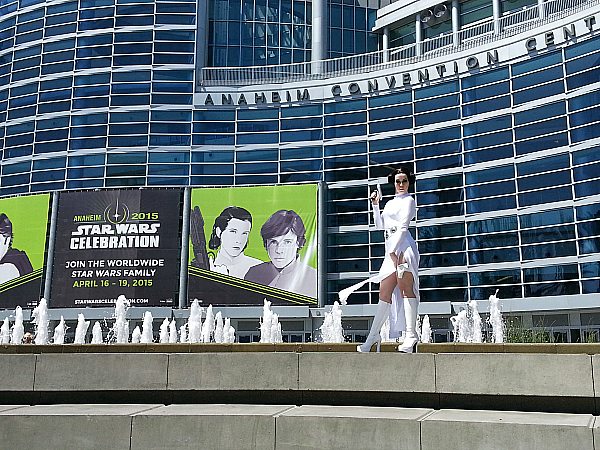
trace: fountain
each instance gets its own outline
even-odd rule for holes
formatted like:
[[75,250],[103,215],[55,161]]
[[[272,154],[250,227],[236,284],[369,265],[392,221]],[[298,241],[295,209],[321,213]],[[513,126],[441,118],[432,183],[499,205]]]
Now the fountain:
[[482,343],[483,341],[482,324],[482,320],[477,307],[477,303],[475,300],[471,300],[466,304],[469,306],[471,314],[472,329],[472,333],[471,338],[469,342],[478,343]]
[[214,341],[217,343],[223,343],[224,341],[224,326],[222,317],[222,313],[220,311],[216,314],[215,318],[215,322]]
[[183,324],[180,328],[179,332],[180,336],[180,342],[183,343],[187,343],[188,341],[188,337],[187,330],[188,326],[187,324]]
[[22,308],[18,305],[15,310],[15,323],[12,328],[11,339],[10,344],[21,344],[23,340],[24,333],[23,316]]
[[211,343],[211,338],[213,334],[215,326],[214,318],[212,305],[209,305],[206,312],[206,317],[204,322],[202,326],[201,337],[201,343]]
[[48,332],[49,321],[48,316],[48,309],[46,300],[42,298],[39,303],[37,307],[33,309],[32,315],[34,319],[33,322],[36,326],[35,337],[34,341],[36,345],[43,345],[48,344],[49,339]]
[[499,306],[498,290],[496,290],[495,294],[489,296],[489,300],[490,304],[489,308],[490,314],[487,322],[491,325],[492,329],[492,342],[497,343],[504,343],[504,339],[506,328]]
[[90,321],[85,321],[84,314],[78,314],[78,320],[75,332],[75,336],[74,343],[77,344],[85,344],[85,339],[89,325]]
[[430,319],[428,315],[424,315],[421,333],[421,342],[426,343],[431,343],[432,341],[432,332],[430,323]]
[[141,334],[140,343],[153,343],[153,319],[152,315],[150,311],[146,311],[144,314]]
[[229,318],[225,318],[224,327],[224,343],[234,343],[235,341],[235,330],[230,324],[230,320]]
[[7,317],[6,316],[1,327],[0,328],[0,344],[9,344],[10,342],[10,327],[9,318]]
[[[320,328],[321,334],[321,342],[328,343],[342,343],[345,341],[341,318],[342,316],[342,311],[339,302],[335,300],[330,312],[325,312],[325,316],[323,324]],[[388,337],[389,335],[389,321],[388,323]]]
[[177,331],[176,322],[175,318],[173,318],[169,325],[169,338],[168,342],[171,343],[176,343],[177,341]]
[[139,326],[136,326],[132,333],[131,342],[135,344],[139,344],[141,341],[142,332],[140,330]]
[[279,323],[277,314],[273,313],[270,308],[271,303],[264,298],[263,311],[263,315],[261,321],[260,329],[261,333],[260,338],[260,343],[273,343],[282,342],[281,335],[281,328]]
[[102,344],[103,342],[102,331],[100,323],[96,320],[92,329],[92,339],[91,343],[94,344]]
[[65,323],[64,318],[61,314],[61,318],[59,324],[55,327],[53,335],[53,344],[60,344],[60,345],[64,344],[65,333],[67,328],[66,324]]
[[468,329],[469,325],[468,324],[467,311],[463,309],[455,316],[449,317],[453,327],[454,342],[467,342]]
[[460,311],[456,316],[452,316],[450,319],[454,329],[454,342],[477,343],[481,343],[483,339],[482,332],[482,321],[477,309],[477,305],[475,301],[470,301],[466,303],[466,308]]
[[113,338],[116,338],[116,343],[127,343],[129,339],[129,323],[126,319],[126,313],[130,303],[124,295],[120,295],[117,299],[115,305],[115,311],[114,315],[115,319],[115,322],[111,331]]
[[165,318],[160,327],[159,332],[159,343],[168,343],[169,341],[169,319]]
[[197,343],[201,341],[201,336],[202,324],[201,320],[203,311],[203,308],[199,306],[198,299],[194,299],[190,308],[190,314],[188,319],[187,332],[187,340],[183,340],[182,336],[181,342]]

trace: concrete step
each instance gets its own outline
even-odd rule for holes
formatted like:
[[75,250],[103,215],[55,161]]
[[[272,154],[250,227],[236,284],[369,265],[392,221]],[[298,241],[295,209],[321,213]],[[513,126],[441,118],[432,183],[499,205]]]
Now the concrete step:
[[508,449],[547,450],[577,449],[582,450],[600,450],[598,428],[599,418],[588,414],[564,414],[494,411],[437,410],[418,408],[404,408],[317,406],[220,404],[190,405],[79,404],[75,405],[0,406],[0,446],[7,449],[125,449],[130,450],[177,449],[340,449],[355,450],[390,448],[412,450],[457,449],[504,450]]

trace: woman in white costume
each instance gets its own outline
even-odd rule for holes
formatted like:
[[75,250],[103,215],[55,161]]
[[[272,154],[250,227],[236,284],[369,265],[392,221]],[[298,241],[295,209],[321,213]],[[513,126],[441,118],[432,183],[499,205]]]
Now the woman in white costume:
[[338,293],[343,303],[350,294],[368,282],[380,283],[379,300],[376,313],[368,336],[364,344],[357,346],[357,352],[368,352],[375,343],[379,352],[381,339],[380,331],[389,315],[390,321],[390,337],[394,338],[399,337],[401,332],[406,331],[403,343],[398,347],[398,351],[411,353],[415,350],[418,339],[416,332],[416,325],[419,296],[418,274],[419,256],[417,246],[408,229],[410,221],[416,216],[415,201],[408,191],[415,178],[413,173],[406,166],[392,171],[387,180],[395,185],[395,197],[387,202],[382,213],[379,208],[380,194],[375,190],[371,196],[375,224],[378,229],[383,229],[385,238],[385,257],[378,274]]

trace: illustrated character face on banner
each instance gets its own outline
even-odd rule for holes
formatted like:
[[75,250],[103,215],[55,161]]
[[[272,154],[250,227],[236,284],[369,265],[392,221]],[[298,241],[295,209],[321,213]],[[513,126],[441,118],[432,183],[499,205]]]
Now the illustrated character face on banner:
[[31,263],[25,252],[18,251],[12,248],[13,234],[12,223],[6,214],[2,213],[0,216],[0,284],[19,277],[25,274],[32,272],[32,268]]
[[0,216],[0,261],[4,258],[11,246],[12,242],[12,224],[8,217],[3,213]]
[[239,256],[243,251],[246,248],[251,227],[251,223],[248,221],[232,218],[229,222],[224,230],[217,229],[217,234],[221,240],[221,250],[227,253],[232,258]]
[[225,208],[215,220],[209,244],[209,248],[213,250],[220,248],[232,258],[239,256],[245,250],[247,246],[250,230],[252,226],[252,217],[250,213],[243,208],[233,206]]
[[261,229],[261,234],[267,252],[272,263],[277,269],[281,269],[289,265],[297,258],[299,250],[302,248],[306,241],[305,236],[306,230],[303,221],[297,213],[291,210],[280,210],[273,214],[265,223]]

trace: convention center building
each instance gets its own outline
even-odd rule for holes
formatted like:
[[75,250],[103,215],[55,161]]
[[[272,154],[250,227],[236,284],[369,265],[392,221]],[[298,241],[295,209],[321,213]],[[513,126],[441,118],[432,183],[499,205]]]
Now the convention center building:
[[[473,299],[485,315],[489,296],[498,293],[504,315],[524,327],[541,329],[554,342],[581,342],[595,339],[600,331],[600,0],[312,0],[0,0],[0,128],[1,162],[0,199],[81,191],[176,189],[317,185],[318,293],[314,307],[282,308],[280,317],[286,341],[308,341],[342,290],[378,271],[384,256],[383,233],[374,227],[369,195],[380,183],[385,201],[393,195],[393,187],[382,180],[395,167],[408,164],[414,171],[417,215],[411,229],[420,250],[420,314],[429,314],[436,342],[452,340],[451,318]],[[377,285],[367,285],[348,299],[343,326],[350,340],[364,340],[378,299]],[[228,307],[240,341],[256,341],[259,331],[246,306]],[[184,314],[181,303],[172,306],[174,316]]]

